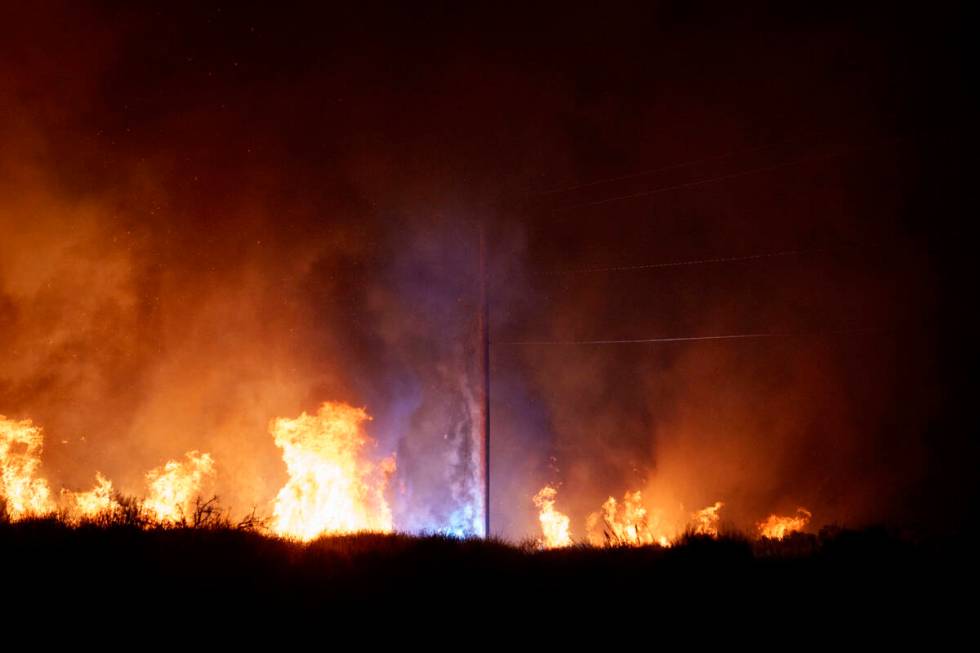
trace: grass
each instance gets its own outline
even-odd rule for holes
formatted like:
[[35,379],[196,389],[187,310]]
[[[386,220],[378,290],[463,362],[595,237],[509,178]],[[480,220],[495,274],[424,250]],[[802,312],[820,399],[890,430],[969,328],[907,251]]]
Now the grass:
[[851,605],[855,610],[866,600],[896,606],[926,597],[911,588],[957,578],[967,557],[959,539],[920,542],[879,529],[851,530],[829,527],[817,534],[796,534],[781,541],[751,540],[733,532],[715,538],[686,534],[674,547],[595,547],[580,545],[553,551],[538,551],[529,540],[516,545],[502,540],[458,539],[440,535],[362,534],[326,537],[304,544],[268,535],[255,515],[235,522],[213,501],[198,502],[195,511],[180,523],[163,526],[149,523],[136,501],[123,500],[119,512],[79,523],[52,516],[0,522],[0,559],[3,563],[2,586],[24,605],[70,605],[118,609],[206,612],[214,605],[259,611],[314,612],[358,605],[400,609],[432,606],[433,611],[452,612],[483,605],[525,616],[558,608],[663,610],[686,606],[697,614],[753,607],[773,613],[834,598],[832,605]]

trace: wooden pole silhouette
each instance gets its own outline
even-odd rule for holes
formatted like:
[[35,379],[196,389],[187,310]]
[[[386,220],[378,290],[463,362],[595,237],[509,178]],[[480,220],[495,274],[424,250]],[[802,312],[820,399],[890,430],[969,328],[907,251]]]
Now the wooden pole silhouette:
[[489,317],[489,302],[487,278],[487,261],[485,224],[481,222],[480,229],[480,290],[481,310],[479,322],[482,353],[481,359],[482,377],[482,409],[484,481],[484,538],[490,538],[490,358]]

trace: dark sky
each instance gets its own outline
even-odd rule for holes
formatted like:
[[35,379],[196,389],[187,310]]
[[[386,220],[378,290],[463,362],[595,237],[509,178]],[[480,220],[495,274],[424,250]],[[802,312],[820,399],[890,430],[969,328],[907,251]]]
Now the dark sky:
[[[911,12],[891,6],[654,2],[623,10],[446,5],[293,9],[245,3],[39,3],[0,10],[0,237],[0,347],[9,363],[0,375],[0,414],[34,417],[55,439],[89,437],[90,450],[46,450],[46,465],[67,484],[81,484],[100,464],[126,483],[125,461],[139,461],[137,472],[187,448],[210,448],[235,471],[225,491],[240,503],[263,500],[281,481],[265,422],[334,399],[367,406],[382,450],[397,450],[403,483],[395,520],[413,528],[445,522],[471,501],[478,294],[478,224],[488,231],[493,342],[494,521],[505,535],[519,538],[535,529],[531,496],[546,482],[560,482],[559,499],[577,528],[606,497],[642,487],[655,499],[698,507],[722,498],[737,525],[806,504],[820,521],[959,527],[975,496],[975,420],[968,390],[976,320],[967,209],[965,17],[955,4]],[[512,344],[773,333],[770,338],[647,344]]]

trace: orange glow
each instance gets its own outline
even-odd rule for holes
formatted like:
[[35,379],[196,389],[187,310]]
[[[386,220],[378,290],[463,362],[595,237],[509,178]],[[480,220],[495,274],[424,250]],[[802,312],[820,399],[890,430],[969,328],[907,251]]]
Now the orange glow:
[[36,476],[39,467],[43,441],[42,429],[27,419],[19,421],[8,419],[0,414],[0,499],[4,500],[9,518],[14,521],[27,517],[51,513],[55,508],[47,481]]
[[543,538],[538,540],[539,544],[544,548],[550,549],[570,546],[572,542],[569,532],[569,517],[553,508],[558,490],[550,486],[544,486],[533,498],[534,505],[539,509],[539,520],[542,528]]
[[779,540],[794,532],[802,532],[812,516],[811,512],[802,507],[798,507],[796,517],[771,515],[765,520],[758,523],[757,527],[761,537]]
[[160,523],[177,523],[188,519],[193,513],[194,501],[199,495],[203,482],[214,476],[214,462],[209,454],[190,451],[185,454],[186,461],[180,462],[173,460],[148,472],[146,478],[149,485],[149,495],[143,502],[142,506],[151,518]]
[[289,479],[277,496],[274,508],[272,530],[279,535],[307,541],[324,534],[347,533],[362,531],[389,532],[393,531],[392,514],[384,495],[388,480],[396,468],[394,454],[376,466],[365,457],[365,449],[374,442],[363,432],[362,423],[371,419],[365,410],[342,403],[325,402],[313,416],[303,413],[296,419],[277,418],[269,425],[276,445],[282,449]]
[[[302,413],[298,418],[275,418],[268,427],[285,461],[289,479],[276,496],[270,530],[278,535],[308,542],[322,535],[361,532],[392,532],[393,516],[385,495],[390,478],[396,470],[394,454],[374,464],[367,454],[374,443],[362,426],[371,418],[364,409],[337,402],[325,402],[315,414]],[[95,487],[86,491],[62,490],[59,497],[53,497],[47,480],[39,475],[43,442],[43,430],[29,419],[19,421],[0,416],[0,495],[7,517],[13,521],[56,513],[72,523],[120,510],[112,481],[97,471]],[[666,519],[663,512],[646,505],[641,491],[626,492],[620,502],[611,496],[586,521],[586,541],[595,546],[672,546],[683,532],[711,537],[719,536],[721,501],[689,514],[681,506]],[[139,505],[148,524],[181,524],[193,519],[200,492],[216,475],[213,456],[193,450],[186,453],[184,460],[171,460],[145,474],[149,492]],[[569,517],[556,509],[557,487],[546,485],[532,498],[541,528],[540,547],[548,549],[572,546]],[[760,537],[778,540],[805,529],[813,514],[801,506],[794,517],[773,514],[755,525]]]
[[595,546],[622,545],[639,546],[653,544],[669,547],[671,539],[655,516],[651,516],[642,502],[642,492],[626,492],[621,504],[610,496],[603,505],[600,512],[590,514],[587,520],[588,541]]
[[91,490],[83,492],[62,491],[63,501],[68,504],[67,509],[71,517],[76,520],[93,518],[101,514],[109,513],[119,508],[119,504],[113,498],[113,483],[100,473],[96,473],[96,486]]
[[696,512],[692,516],[692,532],[697,535],[704,535],[713,537],[717,537],[718,533],[718,526],[720,519],[719,511],[725,505],[719,501],[712,505]]

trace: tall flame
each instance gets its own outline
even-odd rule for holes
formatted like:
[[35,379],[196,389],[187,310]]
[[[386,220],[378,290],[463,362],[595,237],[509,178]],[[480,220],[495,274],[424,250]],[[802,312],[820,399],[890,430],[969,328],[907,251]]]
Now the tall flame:
[[602,506],[601,512],[591,513],[587,519],[587,532],[590,543],[596,546],[613,545],[623,545],[638,546],[650,544],[657,544],[668,547],[671,541],[660,525],[660,520],[649,514],[642,501],[642,492],[626,492],[621,504],[610,496]]
[[692,530],[694,534],[717,537],[719,531],[718,526],[720,519],[719,511],[724,506],[723,502],[719,501],[714,504],[696,512],[692,516]]
[[[680,530],[681,524],[668,524],[662,517],[661,512],[651,512],[643,503],[642,492],[626,492],[621,503],[611,496],[604,503],[600,511],[590,514],[587,520],[588,541],[595,546],[623,545],[640,546],[655,544],[665,547],[671,546]],[[718,513],[724,504],[719,502],[691,514],[690,531],[695,534],[717,537],[720,518]]]
[[364,531],[389,532],[393,530],[392,515],[385,497],[386,484],[396,468],[394,455],[375,465],[366,458],[364,449],[374,442],[363,432],[362,423],[371,419],[365,410],[342,403],[325,402],[314,415],[302,414],[296,419],[280,418],[273,420],[270,426],[276,445],[282,449],[289,479],[277,496],[274,509],[272,530],[281,535],[307,541],[324,534]]
[[534,505],[539,509],[539,519],[542,528],[543,538],[538,541],[542,547],[550,549],[570,546],[572,542],[569,532],[569,517],[553,508],[557,494],[557,489],[550,486],[544,486],[533,498]]
[[34,515],[43,515],[51,512],[56,508],[46,479],[35,477],[39,467],[43,441],[42,429],[27,419],[20,421],[9,419],[0,414],[0,499],[4,500],[9,518],[14,521]]
[[[375,443],[364,431],[362,424],[371,418],[364,409],[337,402],[325,402],[313,416],[303,412],[297,419],[277,418],[269,424],[275,443],[281,450],[290,478],[276,496],[271,529],[277,534],[307,542],[321,535],[366,531],[392,532],[392,513],[385,496],[388,481],[396,469],[394,455],[372,464],[365,450]],[[0,509],[12,521],[59,512],[62,518],[77,522],[121,509],[110,480],[97,471],[95,487],[87,491],[62,490],[56,501],[47,480],[39,475],[44,431],[29,419],[15,420],[0,415]],[[717,538],[719,532],[721,501],[692,513],[683,513],[665,521],[662,511],[647,509],[640,491],[626,492],[621,502],[610,496],[585,522],[590,545],[671,546],[684,527],[688,514],[687,533]],[[195,503],[204,484],[216,474],[211,454],[189,451],[183,461],[171,460],[147,473],[148,495],[140,505],[149,524],[178,524],[194,517]],[[547,484],[533,498],[542,532],[539,545],[548,549],[572,546],[569,517],[556,509],[557,489]],[[760,537],[779,540],[805,529],[813,514],[800,506],[795,516],[772,515],[755,525]]]
[[62,497],[67,506],[69,514],[74,520],[89,519],[102,514],[111,512],[119,508],[119,504],[113,497],[113,486],[111,481],[97,471],[96,476],[96,486],[91,490],[83,492],[74,492],[62,489]]
[[779,540],[794,532],[800,532],[805,528],[813,514],[806,509],[800,506],[795,517],[771,515],[765,520],[758,523],[757,527],[761,537]]
[[199,495],[204,480],[215,475],[213,458],[207,453],[202,454],[195,450],[186,453],[184,462],[173,460],[148,472],[146,478],[149,485],[149,495],[143,502],[143,509],[155,520],[161,523],[174,523],[183,521],[190,517],[193,511],[193,502]]

